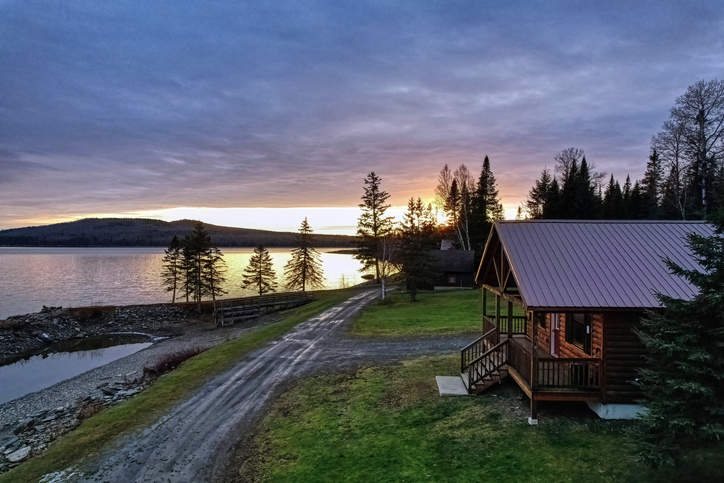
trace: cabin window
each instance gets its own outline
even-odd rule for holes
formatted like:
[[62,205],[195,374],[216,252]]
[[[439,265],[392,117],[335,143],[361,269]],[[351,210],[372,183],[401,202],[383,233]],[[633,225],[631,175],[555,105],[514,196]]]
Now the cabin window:
[[456,275],[448,275],[448,283],[453,284],[457,283],[457,280]]
[[572,313],[567,314],[565,331],[566,333],[566,341],[577,347],[578,347],[588,354],[591,355],[592,326],[591,322],[592,318],[591,314]]

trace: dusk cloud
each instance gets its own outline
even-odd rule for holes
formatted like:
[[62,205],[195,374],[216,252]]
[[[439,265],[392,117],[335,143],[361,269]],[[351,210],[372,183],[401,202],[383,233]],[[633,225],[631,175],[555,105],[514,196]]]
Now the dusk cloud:
[[179,207],[243,207],[357,206],[364,177],[372,169],[380,174],[395,204],[402,205],[409,196],[430,197],[441,166],[466,163],[475,174],[488,153],[506,205],[517,206],[545,165],[552,166],[555,153],[572,145],[584,149],[589,160],[619,178],[641,176],[648,154],[650,137],[660,128],[676,98],[697,80],[724,77],[724,16],[719,2],[597,2],[534,2],[512,5],[479,1],[411,2],[193,2],[0,1],[0,197],[0,208],[11,215],[0,218],[0,228],[18,226],[25,219],[87,213],[114,213]]

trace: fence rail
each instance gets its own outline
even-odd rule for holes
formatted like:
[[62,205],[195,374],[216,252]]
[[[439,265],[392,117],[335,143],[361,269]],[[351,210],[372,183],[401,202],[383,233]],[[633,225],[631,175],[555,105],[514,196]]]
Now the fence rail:
[[238,320],[245,320],[251,318],[259,317],[263,309],[266,313],[278,310],[299,306],[315,300],[314,294],[306,292],[290,292],[232,299],[214,300],[214,311],[213,315],[217,326],[221,326],[232,324]]

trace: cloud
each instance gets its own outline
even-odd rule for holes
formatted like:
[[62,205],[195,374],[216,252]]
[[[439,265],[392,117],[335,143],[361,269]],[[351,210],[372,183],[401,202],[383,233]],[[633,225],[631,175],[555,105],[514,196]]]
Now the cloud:
[[0,3],[0,151],[3,184],[0,205],[32,215],[62,211],[77,213],[118,212],[186,206],[233,207],[357,206],[365,173],[378,171],[397,205],[411,196],[430,197],[441,165],[466,163],[475,173],[488,153],[505,202],[513,207],[523,199],[539,172],[559,150],[572,146],[582,147],[599,167],[620,177],[642,175],[651,135],[659,129],[675,99],[697,80],[720,76],[724,64],[723,15],[716,1],[685,5],[675,2],[519,3],[451,1],[441,2],[139,2],[44,1]]

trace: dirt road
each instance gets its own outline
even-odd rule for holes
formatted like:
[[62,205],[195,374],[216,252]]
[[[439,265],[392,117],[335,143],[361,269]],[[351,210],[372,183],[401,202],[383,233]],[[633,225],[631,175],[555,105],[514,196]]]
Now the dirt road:
[[368,291],[359,294],[296,327],[280,339],[240,361],[235,367],[208,383],[197,393],[151,427],[128,436],[105,450],[102,455],[81,469],[75,468],[58,474],[55,481],[152,482],[208,482],[222,476],[232,447],[248,430],[281,385],[288,386],[294,379],[312,370],[339,367],[371,358],[376,360],[395,359],[410,353],[438,352],[460,344],[457,340],[440,342],[439,340],[366,343],[341,337],[341,328],[352,320],[357,312],[378,295],[378,291]]

